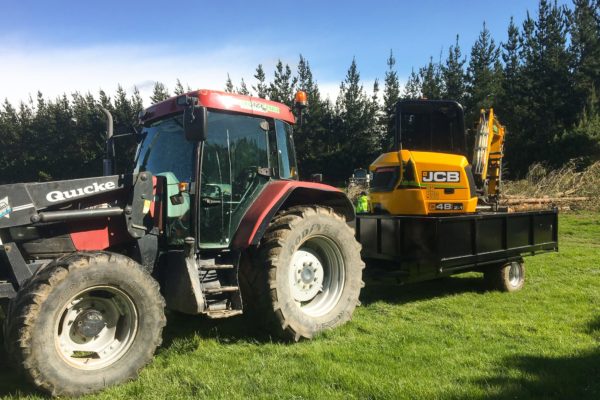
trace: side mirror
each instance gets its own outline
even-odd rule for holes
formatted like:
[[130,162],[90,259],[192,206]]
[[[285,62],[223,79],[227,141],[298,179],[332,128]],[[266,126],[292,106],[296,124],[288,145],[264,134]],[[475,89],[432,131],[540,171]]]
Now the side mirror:
[[207,134],[207,109],[203,106],[198,106],[198,98],[185,95],[177,98],[177,105],[184,106],[183,121],[183,126],[186,139],[190,141],[202,141],[206,140]]

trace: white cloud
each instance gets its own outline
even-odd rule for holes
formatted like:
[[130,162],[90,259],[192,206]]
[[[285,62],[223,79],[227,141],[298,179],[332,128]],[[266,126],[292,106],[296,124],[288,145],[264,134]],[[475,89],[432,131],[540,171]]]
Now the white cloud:
[[262,63],[268,76],[274,65],[273,54],[279,55],[282,51],[272,48],[255,48],[230,46],[210,51],[199,51],[192,48],[170,48],[166,46],[114,45],[106,46],[48,48],[17,45],[3,45],[0,39],[0,100],[7,98],[14,103],[27,100],[30,96],[35,98],[38,90],[46,97],[54,98],[65,93],[69,94],[75,91],[88,92],[97,95],[99,89],[105,90],[109,94],[113,94],[119,83],[130,93],[136,85],[146,101],[156,80],[162,82],[172,91],[177,78],[192,88],[223,89],[228,72],[236,86],[243,76],[249,85],[253,80],[252,76],[257,65]]
[[[217,50],[202,50],[161,45],[138,45],[128,44],[79,47],[46,47],[26,45],[24,41],[0,39],[0,102],[6,98],[14,104],[36,97],[38,89],[47,98],[54,98],[65,93],[69,95],[76,91],[84,93],[90,92],[96,97],[100,88],[112,95],[119,84],[130,94],[136,86],[147,104],[155,82],[159,81],[165,84],[172,92],[177,78],[193,89],[203,88],[220,90],[224,88],[228,72],[236,86],[244,79],[249,88],[255,83],[254,75],[256,66],[262,63],[268,80],[271,80],[275,64],[280,58],[295,70],[297,59],[294,51],[274,47],[224,46]],[[340,81],[323,81],[315,74],[322,96],[335,103],[344,74],[340,72]],[[362,82],[367,94],[372,94],[373,80],[369,79]],[[383,87],[380,79],[380,98]]]

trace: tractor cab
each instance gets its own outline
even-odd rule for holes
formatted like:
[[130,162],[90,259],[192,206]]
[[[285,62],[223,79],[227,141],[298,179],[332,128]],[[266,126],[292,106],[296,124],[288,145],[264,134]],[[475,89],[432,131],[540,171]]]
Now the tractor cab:
[[204,249],[228,248],[244,214],[270,179],[287,180],[298,180],[298,174],[292,134],[293,115],[280,104],[261,99],[213,91],[200,91],[198,95],[201,104],[206,107],[205,141],[187,141],[184,129],[184,113],[165,113],[166,108],[173,107],[174,98],[156,105],[148,111],[147,115],[157,115],[158,119],[150,117],[144,122],[142,138],[136,157],[135,172],[148,171],[165,180],[168,197],[166,227],[169,244],[182,244],[185,238],[193,235],[194,231],[191,227],[192,204],[190,200],[194,193],[196,183],[200,182],[198,207],[199,219],[199,248]]

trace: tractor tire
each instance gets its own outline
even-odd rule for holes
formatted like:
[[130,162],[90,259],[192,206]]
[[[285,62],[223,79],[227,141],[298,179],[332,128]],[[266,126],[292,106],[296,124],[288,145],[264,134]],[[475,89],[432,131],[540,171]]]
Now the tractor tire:
[[78,253],[56,260],[34,275],[19,291],[16,297],[11,301],[5,322],[5,347],[10,357],[34,385],[53,396],[78,396],[98,391],[110,386],[135,378],[143,367],[150,362],[156,349],[160,345],[162,330],[166,323],[164,311],[165,305],[157,283],[138,263],[122,255],[104,252],[91,253]]
[[484,272],[484,279],[491,289],[506,292],[514,292],[522,289],[525,282],[525,267],[522,259],[518,261],[513,261],[496,267],[492,267]]
[[340,325],[350,320],[355,307],[359,304],[359,294],[363,286],[362,275],[364,265],[360,256],[361,246],[355,239],[353,230],[346,224],[345,219],[330,208],[315,206],[297,206],[281,212],[274,218],[263,237],[252,262],[241,262],[240,281],[245,308],[254,320],[259,319],[278,337],[292,342],[311,338],[323,331]]

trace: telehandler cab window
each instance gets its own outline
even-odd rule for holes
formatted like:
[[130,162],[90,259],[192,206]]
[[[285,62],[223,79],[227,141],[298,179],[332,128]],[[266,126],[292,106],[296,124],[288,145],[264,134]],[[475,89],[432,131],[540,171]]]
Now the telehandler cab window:
[[393,190],[399,178],[400,172],[399,167],[383,167],[376,170],[373,175],[373,180],[371,184],[371,191],[376,192],[388,192]]
[[429,104],[400,104],[396,111],[400,116],[400,140],[402,149],[414,151],[426,151],[465,155],[466,149],[464,123],[461,110],[450,104],[437,104],[433,102]]

